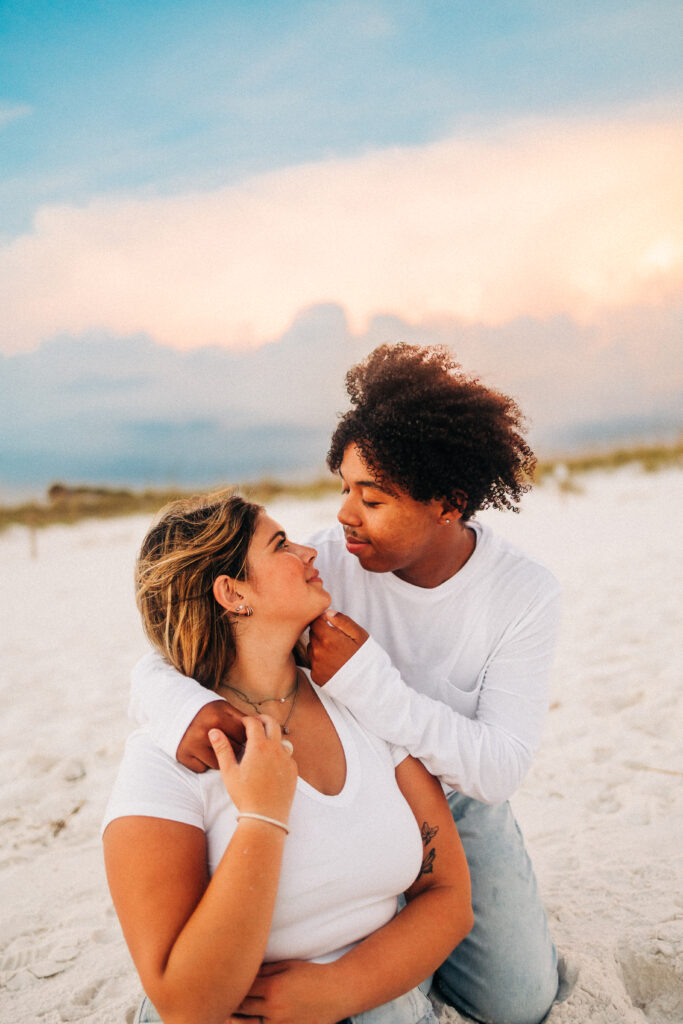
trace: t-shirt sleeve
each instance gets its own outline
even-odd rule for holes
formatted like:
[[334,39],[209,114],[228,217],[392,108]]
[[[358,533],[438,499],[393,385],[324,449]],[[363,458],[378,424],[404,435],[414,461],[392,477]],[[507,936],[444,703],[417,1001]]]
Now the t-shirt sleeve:
[[408,757],[410,756],[410,752],[404,747],[400,745],[388,743],[394,767],[398,767],[399,764]]
[[183,767],[161,750],[144,730],[139,730],[128,737],[124,754],[104,816],[102,831],[116,818],[131,816],[156,817],[200,827],[204,827],[203,803],[199,786],[199,777]]
[[220,699],[216,693],[203,687],[194,680],[182,675],[157,652],[151,652],[141,658],[132,671],[129,710],[129,715],[139,725],[144,725],[156,744],[171,758],[175,758],[178,746],[186,730],[199,711],[207,704]]
[[520,785],[529,768],[540,739],[548,702],[549,679],[559,622],[559,587],[549,573],[544,585],[510,625],[482,669],[478,704],[474,718],[468,718],[442,702],[419,692],[407,685],[383,648],[370,637],[326,685],[327,692],[350,710],[365,727],[389,742],[403,746],[445,784],[486,803],[499,803],[509,798]]

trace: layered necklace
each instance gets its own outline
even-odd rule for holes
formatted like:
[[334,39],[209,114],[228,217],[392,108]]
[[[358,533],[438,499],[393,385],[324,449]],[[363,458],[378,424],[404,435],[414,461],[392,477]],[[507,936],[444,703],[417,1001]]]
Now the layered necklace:
[[288,726],[296,705],[299,689],[300,671],[297,667],[294,683],[290,691],[283,697],[276,696],[257,699],[251,697],[238,688],[228,684],[219,684],[219,689],[227,690],[233,693],[253,708],[256,714],[260,714],[263,705],[273,702],[283,704],[293,697],[292,703],[284,722],[281,725],[283,735],[288,735],[292,732]]

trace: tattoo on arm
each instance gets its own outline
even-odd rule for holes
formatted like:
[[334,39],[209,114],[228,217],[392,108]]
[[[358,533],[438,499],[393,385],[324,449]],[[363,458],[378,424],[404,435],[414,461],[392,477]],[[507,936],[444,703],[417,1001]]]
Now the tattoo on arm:
[[427,847],[439,831],[438,825],[432,829],[426,821],[422,823],[421,834],[423,843],[423,846]]
[[[433,866],[437,851],[433,848],[426,853],[422,863],[418,878],[429,873],[433,873]],[[421,835],[424,848],[428,847],[437,834],[439,830],[438,826],[433,828],[425,821],[422,826],[421,831]]]
[[427,854],[423,860],[418,877],[419,878],[423,875],[433,873],[433,864],[436,856],[436,852],[433,848]]

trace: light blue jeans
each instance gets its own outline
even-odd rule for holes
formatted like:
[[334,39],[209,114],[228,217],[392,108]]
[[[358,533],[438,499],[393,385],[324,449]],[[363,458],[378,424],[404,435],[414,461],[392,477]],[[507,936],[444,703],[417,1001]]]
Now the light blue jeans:
[[487,805],[458,793],[451,793],[448,799],[466,854],[471,876],[474,928],[436,973],[436,986],[448,1004],[486,1024],[538,1024],[547,1014],[558,992],[557,953],[549,932],[546,914],[540,898],[534,873],[521,833],[508,803]]
[[[374,1009],[348,1018],[339,1024],[439,1024],[434,1012],[432,1004],[420,988],[415,988],[399,998]],[[158,1022],[162,1020],[146,996],[135,1018],[134,1024],[147,1024],[147,1022]],[[251,1020],[260,1024],[260,1018],[245,1018],[245,1023]]]

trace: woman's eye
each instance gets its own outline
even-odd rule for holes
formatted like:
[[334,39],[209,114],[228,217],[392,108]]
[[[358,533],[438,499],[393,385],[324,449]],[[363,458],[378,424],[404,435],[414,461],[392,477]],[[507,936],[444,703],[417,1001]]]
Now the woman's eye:
[[277,549],[284,549],[289,547],[289,542],[286,538],[282,538],[278,543],[276,546]]
[[349,493],[349,489],[348,487],[341,489],[341,494],[344,495],[350,494]]
[[369,508],[373,508],[378,507],[380,503],[378,502],[371,502],[363,499],[362,503],[365,507]]

